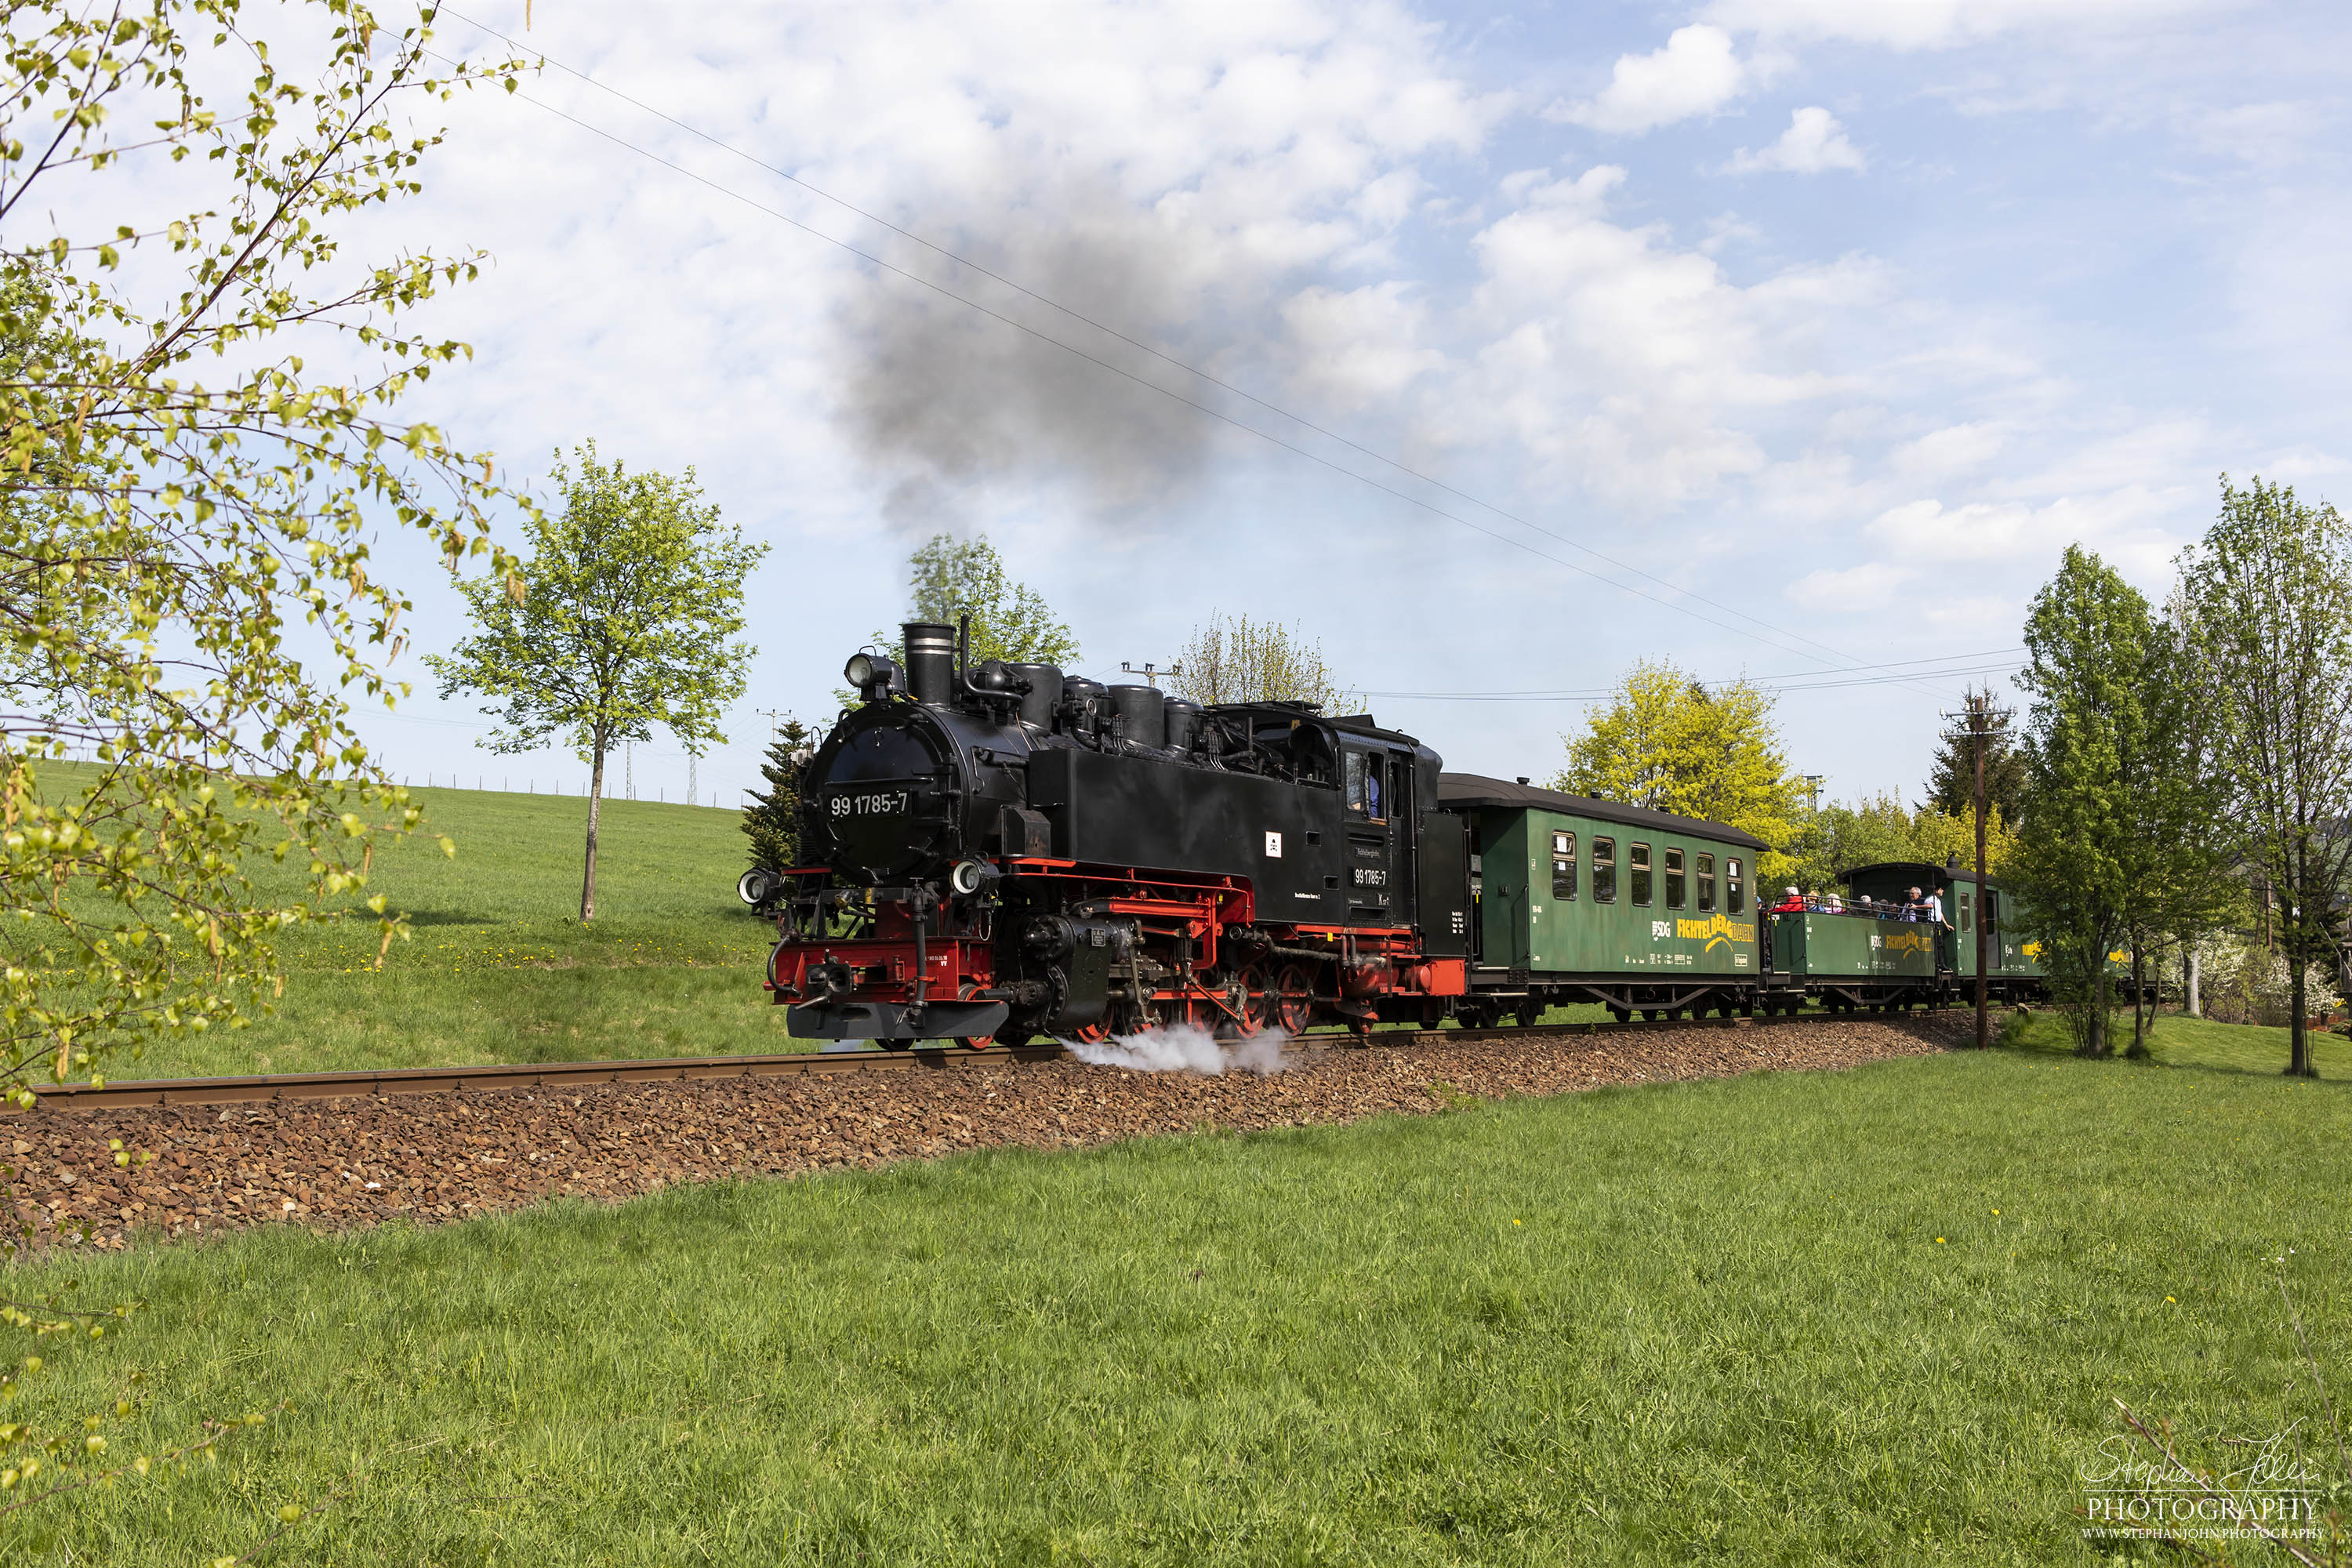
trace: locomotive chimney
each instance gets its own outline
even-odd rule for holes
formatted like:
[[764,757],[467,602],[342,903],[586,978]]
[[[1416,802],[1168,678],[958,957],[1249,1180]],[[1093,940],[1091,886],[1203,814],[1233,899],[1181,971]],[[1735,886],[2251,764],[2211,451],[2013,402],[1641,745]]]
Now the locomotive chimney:
[[919,703],[947,706],[954,689],[955,629],[940,623],[905,623],[902,627],[909,695]]

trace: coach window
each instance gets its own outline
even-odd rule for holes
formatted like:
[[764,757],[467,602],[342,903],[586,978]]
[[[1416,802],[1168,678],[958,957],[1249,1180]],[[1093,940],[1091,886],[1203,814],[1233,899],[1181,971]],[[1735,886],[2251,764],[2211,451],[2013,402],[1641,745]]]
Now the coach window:
[[1726,907],[1729,913],[1736,915],[1744,912],[1744,889],[1741,863],[1737,858],[1727,858],[1725,863],[1727,902]]
[[1685,851],[1677,847],[1669,847],[1664,852],[1665,892],[1665,908],[1680,910],[1685,907]]
[[1651,846],[1635,842],[1628,847],[1628,862],[1631,900],[1635,905],[1647,906],[1652,903],[1652,879]]
[[1614,901],[1616,889],[1615,845],[1613,838],[1596,837],[1591,842],[1591,859],[1592,863],[1591,895],[1595,901],[1604,902]]
[[1716,888],[1715,858],[1710,854],[1700,854],[1696,858],[1696,909],[1701,913],[1712,912],[1715,908]]
[[1557,900],[1568,900],[1577,898],[1576,835],[1569,832],[1555,832],[1551,834],[1552,846],[1552,896]]

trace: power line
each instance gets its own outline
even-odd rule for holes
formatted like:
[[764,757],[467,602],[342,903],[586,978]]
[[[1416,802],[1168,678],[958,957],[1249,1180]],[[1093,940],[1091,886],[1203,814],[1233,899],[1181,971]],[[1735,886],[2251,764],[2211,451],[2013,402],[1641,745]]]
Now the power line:
[[[1956,661],[1992,659],[2024,651],[2018,648],[1859,666],[1841,670],[1799,672],[1786,675],[1738,677],[1735,681],[1703,681],[1699,684],[1713,687],[1744,682],[1778,690],[1825,689],[1868,684],[1904,684],[1911,681],[2005,672],[2020,667],[2015,661],[1928,669],[1916,668],[1922,665],[1954,666]],[[1612,688],[1504,691],[1446,691],[1366,690],[1360,695],[1385,700],[1561,700],[1607,696]]]
[[[1757,684],[1759,689],[1778,693],[1798,693],[1882,685],[1893,686],[1912,685],[1927,679],[2004,675],[2019,667],[2013,664],[1847,679],[1827,679],[1816,681],[1787,680]],[[1612,688],[1595,688],[1555,692],[1504,693],[1364,692],[1367,699],[1475,702],[1486,701],[1550,702],[1598,700],[1612,695]],[[1839,672],[1829,671],[1823,674],[1835,677]]]
[[[1632,565],[1435,478],[1223,380],[834,195],[535,48],[541,61],[720,150],[1207,384],[1498,517],[1696,602],[1845,662],[1852,656]],[[546,102],[518,91],[512,95],[687,177],[960,304],[1247,433],[1438,516],[1602,583],[1732,633],[1762,642],[1757,634],[1714,619],[1483,527],[1193,400],[808,225]],[[530,47],[453,9],[446,14],[518,49]]]

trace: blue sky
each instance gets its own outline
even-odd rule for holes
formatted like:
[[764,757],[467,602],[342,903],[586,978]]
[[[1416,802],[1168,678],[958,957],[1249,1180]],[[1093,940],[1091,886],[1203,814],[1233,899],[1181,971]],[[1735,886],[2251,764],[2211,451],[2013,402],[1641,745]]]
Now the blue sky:
[[[1740,0],[1646,5],[621,6],[471,2],[459,10],[727,144],[719,148],[551,67],[517,100],[460,100],[423,196],[375,223],[378,240],[488,248],[487,276],[434,309],[478,350],[471,370],[432,384],[430,412],[536,487],[552,447],[591,437],[634,465],[684,468],[772,552],[755,584],[753,686],[698,784],[733,800],[774,708],[824,722],[843,658],[901,607],[904,553],[933,528],[987,531],[1079,633],[1091,674],[1169,657],[1213,611],[1286,619],[1313,638],[1384,721],[1424,735],[1457,767],[1546,775],[1583,702],[1384,694],[1576,692],[1609,687],[1635,658],[1669,658],[1697,676],[1790,678],[1779,710],[1793,764],[1839,795],[1918,787],[1960,678],[1861,685],[1835,671],[1932,658],[1964,668],[2012,663],[2023,605],[2069,542],[2097,548],[2153,595],[2213,511],[2217,474],[2261,473],[2329,498],[2346,488],[2347,332],[2346,13],[2329,5]],[[577,762],[482,753],[474,710],[427,691],[367,732],[410,775],[580,781]],[[415,589],[424,647],[460,635],[459,605],[422,552],[386,542]],[[778,213],[1109,363],[1092,365],[783,222]],[[640,793],[682,788],[687,763],[667,738],[637,755]],[[1024,296],[816,195],[811,185],[1027,287]],[[548,112],[552,107],[684,168],[680,173]],[[472,51],[493,41],[450,19],[443,41]]]

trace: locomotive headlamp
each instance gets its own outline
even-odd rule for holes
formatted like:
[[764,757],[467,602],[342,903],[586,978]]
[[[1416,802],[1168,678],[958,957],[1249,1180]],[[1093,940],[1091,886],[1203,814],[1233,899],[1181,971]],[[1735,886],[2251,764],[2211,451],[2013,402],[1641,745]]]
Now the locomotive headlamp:
[[955,863],[949,875],[950,886],[956,894],[970,896],[999,879],[1000,874],[995,868],[977,859],[965,859]]
[[861,651],[851,658],[845,666],[844,678],[869,701],[887,692],[897,678],[897,668],[888,658]]

